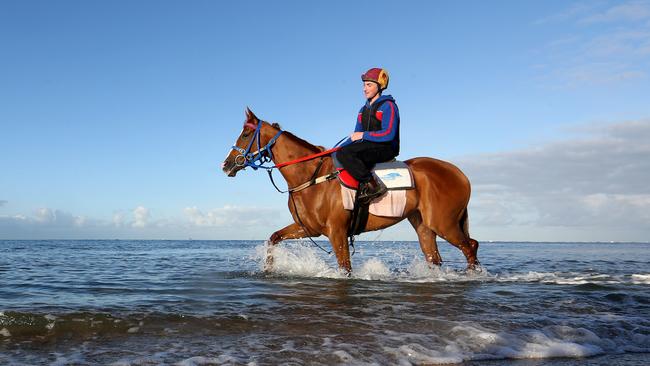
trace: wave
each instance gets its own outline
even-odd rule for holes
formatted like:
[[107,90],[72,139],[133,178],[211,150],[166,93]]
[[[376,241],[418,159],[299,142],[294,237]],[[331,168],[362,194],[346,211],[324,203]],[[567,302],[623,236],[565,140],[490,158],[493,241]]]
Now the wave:
[[[386,351],[403,361],[413,364],[438,364],[461,363],[469,361],[515,359],[578,358],[588,357],[605,354],[619,354],[627,352],[634,352],[643,353],[650,352],[650,336],[639,333],[629,335],[633,341],[627,342],[620,338],[612,339],[604,338],[587,329],[562,325],[550,326],[539,329],[524,329],[512,332],[496,332],[474,325],[464,324],[453,327],[444,347],[436,348],[429,347],[424,343],[405,339],[405,344],[392,348],[388,347]],[[626,332],[622,328],[611,332]]]
[[631,277],[632,282],[636,284],[650,284],[650,274],[632,274]]
[[[96,363],[124,366],[157,364],[165,365],[278,364],[289,362],[300,364],[341,364],[354,365],[387,364],[413,365],[426,364],[456,364],[470,361],[528,359],[581,358],[607,354],[650,353],[650,327],[634,325],[634,319],[610,324],[606,330],[595,331],[586,327],[557,324],[536,328],[528,327],[498,330],[469,321],[445,321],[440,327],[428,332],[382,329],[361,335],[328,334],[304,334],[282,335],[266,332],[255,332],[257,325],[245,325],[256,320],[242,318],[229,320],[237,326],[225,336],[213,337],[215,319],[177,319],[176,325],[158,324],[162,319],[115,318],[86,314],[69,314],[64,316],[44,315],[37,317],[31,314],[34,325],[55,333],[59,330],[59,338],[48,338],[61,346],[70,340],[70,334],[64,338],[62,331],[65,327],[77,337],[85,335],[82,342],[75,343],[67,349],[58,349],[56,362],[46,362],[52,354],[47,348],[41,356],[21,353],[20,348],[11,352],[0,352],[0,364],[22,364],[26,361],[56,365]],[[85,322],[87,328],[69,328],[73,322]],[[102,330],[91,337],[85,333],[89,329]],[[15,317],[26,316],[30,314],[3,314]],[[188,327],[186,331],[180,332],[181,327]]]

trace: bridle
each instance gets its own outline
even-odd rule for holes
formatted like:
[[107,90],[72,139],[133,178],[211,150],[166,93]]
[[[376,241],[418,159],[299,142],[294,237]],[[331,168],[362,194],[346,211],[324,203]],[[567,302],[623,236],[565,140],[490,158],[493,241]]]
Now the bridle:
[[[260,148],[261,144],[260,132],[263,121],[259,119],[253,135],[246,149],[233,145],[232,149],[240,153],[234,157],[234,162],[236,166],[247,167],[252,167],[255,171],[259,168],[269,170],[274,168],[276,166],[265,166],[266,163],[272,162],[273,158],[272,147],[283,132],[281,128],[274,137],[264,146]],[[254,141],[257,141],[257,145],[258,149],[255,151],[251,151]]]
[[[339,174],[338,170],[323,176],[317,177],[319,171],[322,164],[322,157],[334,153],[341,148],[337,146],[328,150],[313,154],[289,161],[269,166],[264,165],[273,161],[273,157],[272,148],[279,137],[284,131],[280,129],[264,146],[260,148],[261,144],[260,132],[263,121],[259,119],[254,133],[246,149],[233,145],[232,149],[240,153],[234,157],[235,166],[250,167],[256,170],[259,168],[266,170],[273,185],[279,193],[293,193],[304,189],[316,184],[324,182],[334,178]],[[275,183],[272,176],[272,170],[314,159],[321,156],[321,161],[312,176],[310,180],[296,187],[289,188],[285,191],[280,190]],[[251,151],[254,141],[257,141],[258,150]],[[337,145],[343,141],[342,139]]]

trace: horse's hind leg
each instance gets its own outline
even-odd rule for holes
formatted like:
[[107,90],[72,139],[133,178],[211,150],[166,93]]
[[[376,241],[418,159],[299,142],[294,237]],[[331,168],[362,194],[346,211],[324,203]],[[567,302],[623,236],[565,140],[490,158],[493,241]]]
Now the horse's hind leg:
[[420,212],[418,211],[408,217],[409,221],[416,231],[422,252],[424,253],[426,261],[431,265],[441,265],[442,261],[438,249],[436,241],[436,233],[425,225],[424,224]]
[[474,269],[480,264],[477,258],[478,242],[465,234],[462,228],[458,225],[452,225],[449,229],[444,231],[444,239],[461,250],[466,258],[468,265],[468,269]]

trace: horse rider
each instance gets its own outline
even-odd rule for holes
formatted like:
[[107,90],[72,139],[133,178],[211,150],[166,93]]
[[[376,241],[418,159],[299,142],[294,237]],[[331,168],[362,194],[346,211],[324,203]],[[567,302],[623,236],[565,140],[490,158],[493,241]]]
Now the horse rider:
[[364,106],[359,111],[354,131],[336,154],[336,158],[351,175],[360,182],[358,199],[361,203],[365,204],[382,195],[387,191],[386,187],[377,181],[371,170],[376,163],[390,161],[399,154],[399,127],[400,121],[398,108],[392,95],[381,95],[388,86],[389,78],[387,71],[381,68],[371,68],[361,76],[363,83],[363,91],[367,100]]

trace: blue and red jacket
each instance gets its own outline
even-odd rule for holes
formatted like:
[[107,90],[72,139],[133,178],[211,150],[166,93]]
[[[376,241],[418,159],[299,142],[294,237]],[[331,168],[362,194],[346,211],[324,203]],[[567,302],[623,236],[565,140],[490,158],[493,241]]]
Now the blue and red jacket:
[[368,141],[382,143],[390,143],[396,155],[398,154],[400,142],[399,137],[399,126],[400,122],[399,111],[394,99],[391,95],[382,95],[372,104],[367,103],[360,109],[354,131],[357,132],[363,132],[363,140]]

